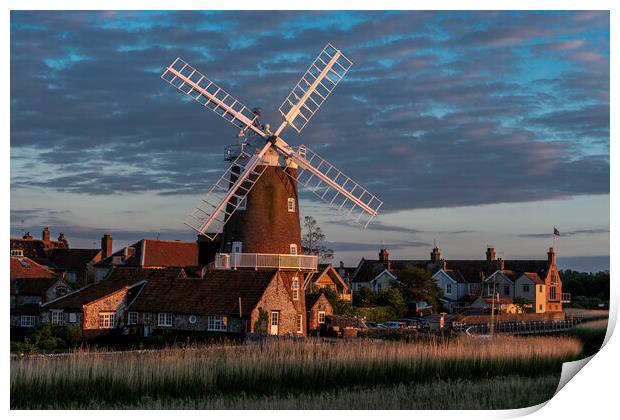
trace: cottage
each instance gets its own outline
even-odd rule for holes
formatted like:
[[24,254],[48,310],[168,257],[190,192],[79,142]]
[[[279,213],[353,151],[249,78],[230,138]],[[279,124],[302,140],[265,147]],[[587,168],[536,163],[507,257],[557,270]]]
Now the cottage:
[[344,280],[336,269],[330,264],[319,264],[317,273],[309,273],[304,283],[304,289],[308,292],[314,292],[323,288],[327,288],[333,290],[338,293],[339,298],[344,301],[351,302],[351,295],[348,283]]
[[81,328],[85,338],[93,338],[110,330],[124,326],[125,313],[129,304],[133,301],[148,280],[163,277],[171,277],[176,278],[184,275],[182,270],[119,268],[114,268],[103,281],[89,285],[66,295],[43,304],[41,308],[41,323],[72,326]]
[[11,257],[10,266],[10,308],[11,312],[10,327],[33,327],[39,324],[40,307],[41,304],[66,294],[71,290],[70,286],[61,278],[52,271],[46,268],[27,257]]
[[315,335],[319,333],[322,325],[325,324],[327,317],[333,316],[333,307],[329,301],[323,293],[310,293],[306,294],[307,314],[307,329],[309,335]]
[[363,258],[354,272],[351,281],[351,288],[354,292],[360,290],[365,286],[376,292],[385,291],[397,284],[398,280],[398,272],[412,266],[433,272],[438,268],[432,261],[424,260],[390,260],[388,250],[383,247],[379,252],[379,260],[367,260]]
[[[240,271],[216,270],[206,274],[204,278],[161,278],[148,280],[129,308],[127,314],[127,325],[133,326],[137,333],[145,336],[166,331],[225,333],[268,333],[274,335],[305,335],[303,307],[304,300],[300,295],[295,296],[290,284],[284,278],[286,274],[275,270],[263,271]],[[294,299],[300,302],[297,306]]]
[[515,282],[515,299],[520,298],[527,302],[526,310],[538,313],[542,313],[546,312],[546,284],[537,273],[529,273],[525,272],[520,275]]

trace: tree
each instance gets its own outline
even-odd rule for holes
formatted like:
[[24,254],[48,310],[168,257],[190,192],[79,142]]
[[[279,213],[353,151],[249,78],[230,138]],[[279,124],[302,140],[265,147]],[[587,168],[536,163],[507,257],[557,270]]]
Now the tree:
[[530,306],[531,308],[531,301],[523,297],[518,296],[513,299],[513,304],[518,308],[521,313],[525,313],[526,307]]
[[425,301],[436,309],[439,307],[439,300],[443,295],[443,291],[432,277],[431,273],[425,270],[413,266],[409,266],[398,273],[398,277],[399,285],[397,286],[405,302]]
[[322,244],[325,239],[325,235],[315,219],[310,216],[304,216],[304,234],[302,238],[302,249],[304,253],[318,256],[321,262],[328,261],[333,258],[334,251]]
[[359,307],[369,307],[374,305],[377,298],[376,293],[369,288],[365,286],[353,294],[353,305]]
[[268,325],[269,317],[267,312],[260,307],[259,307],[258,311],[258,315],[257,319],[254,324],[254,333],[257,334],[267,334],[268,330]]

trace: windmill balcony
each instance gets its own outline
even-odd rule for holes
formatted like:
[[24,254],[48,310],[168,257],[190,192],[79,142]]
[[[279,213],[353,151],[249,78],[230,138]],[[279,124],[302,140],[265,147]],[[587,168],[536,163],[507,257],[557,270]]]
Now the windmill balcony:
[[309,255],[275,254],[249,253],[218,253],[215,257],[215,261],[214,268],[219,270],[240,269],[271,269],[292,270],[317,271],[318,257]]

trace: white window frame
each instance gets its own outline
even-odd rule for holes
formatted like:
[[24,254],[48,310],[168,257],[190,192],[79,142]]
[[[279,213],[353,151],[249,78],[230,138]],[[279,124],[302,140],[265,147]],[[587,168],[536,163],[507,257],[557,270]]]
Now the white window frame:
[[76,282],[77,280],[77,273],[75,272],[67,271],[65,275],[65,279],[69,282]]
[[297,255],[298,250],[297,248],[297,244],[290,244],[290,254],[293,255]]
[[296,210],[295,199],[291,197],[289,197],[287,203],[287,208],[288,212],[293,212],[293,214]]
[[172,313],[158,313],[158,319],[157,326],[160,327],[172,327],[173,325],[173,318]]
[[207,331],[227,331],[227,317],[219,315],[210,315],[207,319]]
[[115,313],[113,312],[99,312],[98,317],[98,323],[99,329],[113,329],[115,326]]
[[21,249],[11,249],[10,253],[11,257],[23,257],[23,250]]
[[57,325],[63,325],[64,323],[64,314],[62,310],[52,310],[51,313],[51,323]]
[[23,327],[35,327],[36,323],[36,319],[37,317],[33,315],[21,315],[20,318],[20,326]]
[[73,312],[68,314],[68,319],[69,323],[76,323],[77,321],[77,314]]
[[446,293],[447,295],[451,295],[452,293],[452,284],[450,283],[446,283]]
[[319,311],[317,315],[319,325],[320,324],[324,324],[326,319],[326,312],[324,311]]
[[188,318],[188,320],[189,324],[193,325],[196,324],[197,320],[197,319],[196,315],[190,315]]
[[130,325],[136,325],[138,322],[138,312],[133,311],[129,311],[128,313],[127,324]]
[[302,314],[297,314],[297,333],[303,333],[303,318]]
[[293,277],[292,282],[292,290],[293,300],[299,300],[300,296],[300,292],[299,281],[298,277]]

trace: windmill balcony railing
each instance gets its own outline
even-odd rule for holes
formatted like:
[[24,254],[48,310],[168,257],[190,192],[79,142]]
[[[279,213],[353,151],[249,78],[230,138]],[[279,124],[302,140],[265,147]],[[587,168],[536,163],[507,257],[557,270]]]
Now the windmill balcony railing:
[[223,270],[243,268],[256,269],[287,269],[316,271],[318,264],[318,257],[309,255],[277,254],[249,253],[217,253],[215,260],[215,269]]

